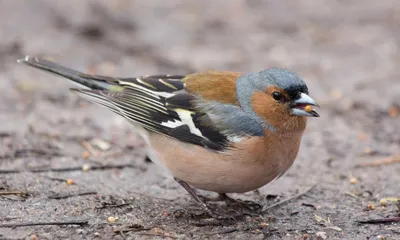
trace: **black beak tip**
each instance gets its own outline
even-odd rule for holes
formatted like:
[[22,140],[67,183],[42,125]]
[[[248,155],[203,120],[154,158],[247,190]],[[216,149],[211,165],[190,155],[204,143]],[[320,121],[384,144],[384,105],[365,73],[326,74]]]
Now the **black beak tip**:
[[314,117],[320,117],[320,116],[316,111],[312,111],[311,113],[313,116]]

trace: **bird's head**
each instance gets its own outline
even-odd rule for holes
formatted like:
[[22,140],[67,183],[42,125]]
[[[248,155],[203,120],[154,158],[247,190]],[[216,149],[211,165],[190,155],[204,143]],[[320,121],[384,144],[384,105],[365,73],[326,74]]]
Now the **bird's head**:
[[305,121],[305,117],[319,117],[319,115],[313,108],[320,106],[309,95],[308,88],[304,81],[295,74],[287,70],[279,68],[271,68],[255,73],[250,73],[240,76],[237,81],[237,95],[239,103],[243,110],[251,114],[255,114],[259,117],[263,118],[265,122],[273,127],[287,125],[290,123],[295,123],[297,119],[300,122]]

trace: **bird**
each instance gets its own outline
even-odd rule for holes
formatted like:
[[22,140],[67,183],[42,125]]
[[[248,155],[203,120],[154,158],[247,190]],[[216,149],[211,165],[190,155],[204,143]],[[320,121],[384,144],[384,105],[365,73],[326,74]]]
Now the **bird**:
[[297,156],[304,131],[309,117],[320,117],[316,110],[319,105],[310,95],[306,83],[296,74],[286,69],[274,67],[255,72],[206,71],[184,75],[150,75],[134,77],[115,77],[94,75],[80,72],[39,57],[26,56],[17,62],[64,77],[82,87],[69,89],[91,102],[98,104],[125,118],[137,128],[147,145],[147,154],[152,161],[166,168],[175,180],[180,185],[211,215],[220,215],[208,203],[206,199],[196,193],[196,189],[218,193],[219,201],[234,202],[240,201],[227,196],[230,193],[243,193],[255,190],[279,178],[290,168]]

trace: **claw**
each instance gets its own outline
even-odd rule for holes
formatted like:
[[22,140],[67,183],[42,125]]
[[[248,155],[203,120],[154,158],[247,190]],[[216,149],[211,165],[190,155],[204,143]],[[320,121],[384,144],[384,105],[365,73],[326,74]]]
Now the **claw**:
[[237,199],[234,199],[230,197],[225,194],[219,194],[220,198],[229,206],[238,206],[242,208],[246,209],[250,211],[258,211],[262,209],[262,205],[259,204],[255,202],[246,200],[246,201],[241,200]]

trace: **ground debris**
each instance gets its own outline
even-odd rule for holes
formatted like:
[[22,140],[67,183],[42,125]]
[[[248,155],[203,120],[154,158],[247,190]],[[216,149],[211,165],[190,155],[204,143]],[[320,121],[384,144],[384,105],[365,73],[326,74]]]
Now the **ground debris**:
[[376,205],[373,203],[368,203],[364,210],[367,211],[375,210],[376,209]]
[[354,185],[355,184],[359,183],[358,182],[357,178],[355,177],[350,177],[350,178],[349,182]]
[[86,191],[84,192],[73,193],[61,194],[54,194],[47,197],[50,199],[64,199],[72,197],[82,196],[89,195],[94,195],[98,193],[94,191]]
[[82,141],[81,143],[84,148],[86,149],[89,154],[95,157],[97,157],[101,154],[96,150],[95,150],[91,143],[88,141]]
[[392,105],[388,110],[388,112],[389,116],[394,118],[395,117],[399,116],[400,114],[400,106],[396,105]]
[[99,209],[112,208],[118,208],[128,206],[132,203],[123,203],[121,204],[103,204],[105,205],[95,207],[95,209]]
[[345,192],[344,194],[354,198],[358,198],[359,197],[355,194],[351,192],[347,192],[349,191]]
[[[0,168],[0,174],[11,174],[25,172],[31,172],[35,173],[44,172],[59,172],[80,171],[85,171],[85,167],[85,163],[83,166],[74,167],[56,168],[46,168],[26,169],[27,170],[22,169],[18,169],[12,170],[14,169],[7,170],[3,169],[2,171]],[[136,168],[131,164],[125,164],[113,165],[108,165],[91,166],[90,169],[91,170],[95,171],[96,170],[120,169],[127,168]]]
[[90,142],[91,145],[96,147],[103,151],[107,151],[111,148],[111,144],[101,139],[97,138],[93,138]]
[[26,198],[31,194],[28,194],[28,193],[17,190],[1,190],[0,192],[0,196],[4,196],[15,195],[20,196],[22,198]]
[[0,159],[13,158],[21,158],[26,157],[39,156],[54,157],[65,156],[65,154],[59,151],[53,149],[51,150],[47,149],[35,148],[25,148],[21,149],[15,149],[13,153],[11,154],[5,154],[1,156],[0,155]]
[[316,233],[317,239],[322,239],[323,240],[327,239],[327,235],[326,232],[318,232]]
[[94,208],[97,209],[101,209],[114,208],[118,208],[128,206],[134,203],[132,199],[127,199],[119,198],[112,196],[101,196],[99,197],[100,203],[99,205]]
[[343,231],[343,229],[332,224],[331,220],[330,219],[330,218],[325,219],[322,217],[316,214],[315,213],[314,217],[317,223],[324,225],[327,229],[330,229],[341,232]]
[[116,233],[130,232],[147,231],[153,229],[153,227],[144,227],[143,225],[137,224],[131,224],[131,225],[119,227],[114,228],[113,232],[114,231]]
[[111,216],[107,218],[107,221],[110,223],[114,223],[120,219],[117,217],[116,217]]
[[309,203],[303,203],[300,205],[304,206],[309,207],[315,210],[317,210],[318,209],[316,205]]
[[331,229],[339,232],[342,232],[344,230],[342,228],[335,226],[327,226],[327,229]]
[[400,217],[389,217],[387,218],[370,219],[364,220],[358,220],[357,222],[361,224],[384,224],[400,222]]
[[101,158],[117,157],[123,154],[123,150],[115,150],[111,151],[112,147],[110,143],[98,138],[93,138],[89,141],[81,141],[81,145],[87,150],[82,153],[82,157],[85,159],[90,158],[88,157],[92,156],[96,158],[102,157]]
[[36,226],[55,225],[61,226],[62,225],[84,225],[88,224],[88,220],[68,220],[66,221],[62,221],[44,222],[36,222],[14,223],[10,223],[0,224],[0,228],[13,228],[17,227]]
[[277,203],[270,206],[264,207],[262,210],[262,212],[266,212],[271,209],[286,203],[294,199],[300,198],[301,197],[305,195],[314,189],[317,185],[313,185],[313,186],[300,193],[288,198],[281,201]]
[[372,162],[361,163],[355,166],[358,167],[371,167],[376,166],[387,165],[396,163],[400,163],[400,154],[395,154],[397,155],[393,155],[386,158],[380,159],[378,159]]

